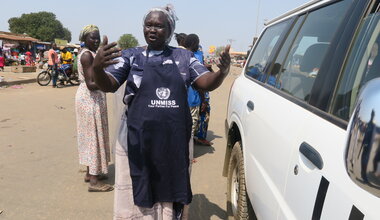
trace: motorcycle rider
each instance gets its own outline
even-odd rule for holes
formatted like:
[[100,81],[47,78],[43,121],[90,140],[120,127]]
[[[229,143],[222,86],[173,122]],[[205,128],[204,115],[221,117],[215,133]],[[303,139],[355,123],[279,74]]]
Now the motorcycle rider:
[[65,47],[61,47],[61,60],[62,66],[61,66],[65,71],[69,77],[72,71],[72,64],[73,58],[71,52],[67,51],[67,48]]

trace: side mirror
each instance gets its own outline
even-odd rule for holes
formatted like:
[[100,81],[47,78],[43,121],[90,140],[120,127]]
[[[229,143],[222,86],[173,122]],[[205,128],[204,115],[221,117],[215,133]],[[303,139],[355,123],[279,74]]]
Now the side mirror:
[[348,138],[345,155],[346,169],[352,181],[354,181],[358,186],[378,197],[380,197],[380,78],[378,78],[368,82],[359,95],[356,107],[350,120],[348,128]]

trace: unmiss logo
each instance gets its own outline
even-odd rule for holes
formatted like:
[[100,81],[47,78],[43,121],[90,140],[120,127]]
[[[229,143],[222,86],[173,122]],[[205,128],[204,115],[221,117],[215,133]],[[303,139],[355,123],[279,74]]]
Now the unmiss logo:
[[148,107],[151,108],[179,108],[179,105],[177,104],[175,99],[170,100],[169,98],[171,93],[169,88],[161,87],[156,89],[156,94],[159,99],[154,99],[150,100],[150,103],[148,103]]
[[159,99],[168,99],[170,96],[170,92],[169,88],[161,87],[156,89],[156,94]]

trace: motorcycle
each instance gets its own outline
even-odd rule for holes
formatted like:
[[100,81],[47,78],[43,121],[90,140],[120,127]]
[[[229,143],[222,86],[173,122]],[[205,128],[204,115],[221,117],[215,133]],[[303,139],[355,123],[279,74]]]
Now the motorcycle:
[[[79,85],[79,76],[77,72],[72,71],[72,65],[68,64],[61,64],[57,69],[57,87],[61,87],[68,83],[72,85]],[[52,77],[54,73],[54,71],[50,65],[47,70],[44,70],[39,73],[37,77],[37,83],[42,86],[45,86],[49,84],[52,79]]]

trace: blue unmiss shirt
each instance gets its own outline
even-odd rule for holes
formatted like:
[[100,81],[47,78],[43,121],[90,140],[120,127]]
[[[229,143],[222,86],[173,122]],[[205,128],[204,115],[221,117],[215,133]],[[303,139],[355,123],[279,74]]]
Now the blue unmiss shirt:
[[149,51],[148,55],[145,47],[139,47],[131,48],[122,51],[122,56],[116,59],[120,62],[109,66],[104,71],[110,75],[121,85],[127,80],[125,95],[124,96],[124,102],[128,104],[139,89],[144,72],[143,71],[147,54],[149,57],[148,62],[162,61],[163,65],[172,63],[172,56],[179,69],[186,86],[188,87],[202,75],[208,71],[199,60],[194,57],[193,53],[185,49],[167,46],[164,51]]

